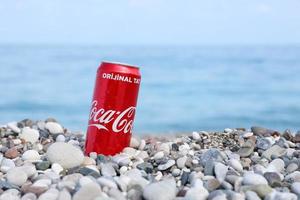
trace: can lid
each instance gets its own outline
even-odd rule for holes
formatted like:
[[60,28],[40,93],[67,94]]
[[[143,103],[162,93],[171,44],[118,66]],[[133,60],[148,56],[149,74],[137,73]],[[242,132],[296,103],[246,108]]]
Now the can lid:
[[132,68],[139,69],[139,67],[129,64],[125,63],[118,62],[112,61],[102,61],[103,64],[110,64],[119,65]]

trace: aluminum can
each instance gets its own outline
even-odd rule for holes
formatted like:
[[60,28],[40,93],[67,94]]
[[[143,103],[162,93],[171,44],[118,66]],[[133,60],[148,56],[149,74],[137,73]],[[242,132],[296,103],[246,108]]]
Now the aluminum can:
[[129,145],[132,133],[133,125],[134,120],[141,77],[138,67],[132,66],[127,64],[112,62],[102,62],[97,71],[96,81],[95,84],[93,98],[90,112],[85,145],[85,154],[87,155],[91,152],[97,152],[98,154],[109,155],[113,155],[120,152]]

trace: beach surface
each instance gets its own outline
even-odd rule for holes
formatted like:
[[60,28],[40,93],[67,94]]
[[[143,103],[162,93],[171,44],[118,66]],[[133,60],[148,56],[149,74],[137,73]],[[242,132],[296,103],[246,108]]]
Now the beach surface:
[[261,199],[270,200],[295,200],[300,199],[300,133],[295,133],[288,130],[282,132],[260,127],[243,128],[233,129],[227,128],[220,132],[195,131],[185,134],[159,136],[155,135],[132,137],[130,147],[126,147],[121,153],[113,156],[107,156],[91,153],[88,157],[83,154],[85,139],[84,133],[78,132],[72,132],[54,119],[50,118],[43,121],[33,121],[28,119],[18,122],[13,122],[0,126],[1,143],[0,148],[0,200],[14,199],[33,200],[37,199],[42,200],[107,200],[118,199],[170,200],[174,199],[197,200],[257,200]]

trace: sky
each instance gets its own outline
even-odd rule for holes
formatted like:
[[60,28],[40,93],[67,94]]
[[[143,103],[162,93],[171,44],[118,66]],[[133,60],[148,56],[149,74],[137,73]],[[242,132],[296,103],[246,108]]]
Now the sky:
[[0,44],[93,44],[105,44],[112,45],[116,44],[151,45],[165,45],[172,44],[177,45],[222,44],[300,44],[300,0],[178,0],[61,0],[0,0]]

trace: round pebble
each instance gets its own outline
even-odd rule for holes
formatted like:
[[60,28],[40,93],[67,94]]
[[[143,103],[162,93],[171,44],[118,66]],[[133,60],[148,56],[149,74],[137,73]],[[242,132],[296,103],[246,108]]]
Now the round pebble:
[[45,128],[52,134],[59,134],[64,132],[64,131],[61,125],[55,122],[48,122],[45,124]]
[[47,157],[51,163],[57,163],[61,165],[62,167],[67,169],[75,167],[81,165],[82,161],[83,163],[84,157],[83,153],[81,150],[70,144],[61,142],[57,142],[55,143],[54,143],[50,146],[49,147],[46,154],[48,156]]
[[8,171],[6,177],[7,177],[7,181],[12,184],[14,185],[21,186],[27,181],[27,177],[28,178],[26,173],[21,169],[17,167],[15,168],[13,168]]
[[29,142],[34,143],[38,141],[40,135],[38,130],[30,128],[31,127],[24,127],[21,132],[20,137],[22,139],[26,141],[27,142]]
[[22,158],[24,161],[35,162],[39,160],[40,160],[40,156],[38,152],[35,150],[28,150],[24,152],[22,156]]

